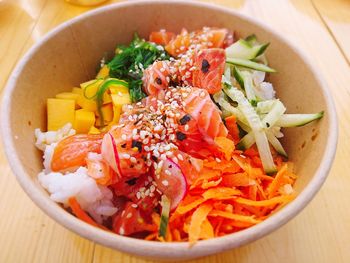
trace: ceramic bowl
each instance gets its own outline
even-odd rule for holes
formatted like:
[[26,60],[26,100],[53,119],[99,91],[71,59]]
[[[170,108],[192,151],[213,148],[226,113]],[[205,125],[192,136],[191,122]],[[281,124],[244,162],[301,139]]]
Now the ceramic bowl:
[[[335,153],[337,141],[337,121],[333,104],[325,82],[302,53],[280,35],[254,19],[237,13],[230,9],[202,3],[185,1],[130,1],[105,7],[89,12],[62,24],[49,33],[30,50],[21,60],[11,76],[4,91],[1,125],[3,139],[8,160],[21,186],[33,201],[54,220],[83,237],[121,251],[146,257],[178,260],[204,256],[234,248],[258,239],[274,231],[299,213],[310,201],[324,182],[330,169]],[[236,35],[243,37],[255,33],[261,42],[271,42],[267,55],[270,65],[279,71],[268,79],[273,83],[278,95],[291,113],[309,113],[324,110],[325,114],[323,119],[310,125],[286,130],[283,142],[299,177],[296,183],[297,198],[285,207],[263,222],[248,229],[222,237],[199,242],[190,248],[188,243],[162,243],[125,237],[95,228],[74,217],[53,201],[38,183],[37,175],[42,169],[41,153],[34,147],[34,128],[46,129],[45,112],[46,99],[94,77],[98,63],[106,51],[113,51],[117,43],[128,43],[135,31],[145,38],[150,32],[164,28],[178,33],[183,26],[190,30],[198,29],[204,26],[225,27],[235,31]]]

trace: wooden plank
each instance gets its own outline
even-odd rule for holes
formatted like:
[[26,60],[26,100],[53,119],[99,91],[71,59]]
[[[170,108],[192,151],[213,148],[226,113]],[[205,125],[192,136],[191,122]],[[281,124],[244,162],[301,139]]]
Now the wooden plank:
[[[348,262],[350,258],[350,211],[348,203],[350,196],[350,179],[347,175],[350,165],[348,161],[350,157],[349,126],[348,102],[350,98],[350,76],[348,66],[336,44],[328,32],[310,1],[294,0],[290,1],[282,0],[245,0],[218,0],[214,1],[206,0],[206,2],[212,2],[236,9],[265,22],[286,36],[303,49],[319,68],[319,72],[323,75],[334,97],[339,115],[340,129],[340,142],[337,157],[328,180],[314,201],[297,217],[285,226],[267,237],[244,247],[217,255],[191,262]],[[0,262],[91,262],[153,262],[134,257],[97,245],[93,256],[93,243],[79,237],[60,226],[41,212],[25,194],[19,186],[11,172],[2,151],[0,157],[0,191],[2,195],[0,203],[2,217],[0,221],[0,242],[2,249]],[[0,86],[4,84],[11,69],[17,60],[33,43],[54,26],[89,9],[70,5],[58,0],[41,0],[19,1],[0,2]],[[324,12],[320,11],[318,1],[314,2],[324,20]],[[328,4],[326,10],[337,7]],[[340,35],[345,29],[339,29]]]
[[327,26],[333,36],[346,57],[349,64],[350,64],[350,1],[346,0],[332,0],[334,1],[326,0],[314,0],[313,3],[315,7],[321,16],[324,22]]

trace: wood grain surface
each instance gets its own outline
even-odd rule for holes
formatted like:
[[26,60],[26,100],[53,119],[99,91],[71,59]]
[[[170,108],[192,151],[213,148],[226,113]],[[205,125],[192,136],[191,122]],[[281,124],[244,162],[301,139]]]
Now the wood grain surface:
[[[350,72],[349,68],[350,54],[350,0],[344,0],[219,0],[211,1],[207,1],[235,9],[264,22],[288,38],[301,48],[311,59],[327,83],[335,101],[339,120],[339,140],[336,158],[329,177],[320,192],[307,208],[288,224],[266,237],[246,246],[220,254],[192,261],[191,262],[304,262],[350,262],[350,103]],[[138,263],[151,261],[138,258],[100,246],[82,238],[63,228],[47,216],[30,200],[19,186],[9,167],[1,145],[0,147],[0,245],[1,249],[0,262],[129,262]],[[61,0],[0,0],[0,90],[4,87],[10,73],[17,62],[29,48],[51,29],[61,23],[91,9],[68,4]],[[119,1],[108,1],[106,4]]]

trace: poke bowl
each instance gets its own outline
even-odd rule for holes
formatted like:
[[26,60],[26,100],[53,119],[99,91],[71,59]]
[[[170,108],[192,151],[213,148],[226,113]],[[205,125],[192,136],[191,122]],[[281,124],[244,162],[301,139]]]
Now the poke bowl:
[[[259,22],[230,10],[217,6],[188,1],[133,1],[99,8],[64,23],[49,33],[23,57],[10,77],[4,92],[2,107],[2,136],[9,163],[21,186],[33,201],[53,219],[72,231],[90,240],[121,251],[150,258],[181,260],[214,254],[252,242],[274,231],[298,214],[311,200],[323,184],[331,167],[337,145],[337,120],[332,100],[322,79],[301,51],[278,34]],[[69,148],[83,149],[87,144],[92,150],[81,158],[65,152]],[[99,208],[91,198],[91,190],[100,193]],[[146,198],[152,198],[151,202],[141,203]]]

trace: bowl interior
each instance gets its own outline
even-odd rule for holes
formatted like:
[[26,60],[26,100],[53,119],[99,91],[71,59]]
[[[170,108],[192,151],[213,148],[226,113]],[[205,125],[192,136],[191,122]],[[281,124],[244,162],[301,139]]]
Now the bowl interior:
[[[295,170],[299,177],[296,184],[296,191],[302,192],[315,175],[325,153],[330,131],[329,109],[326,100],[326,96],[320,87],[319,82],[308,65],[295,50],[273,33],[259,25],[223,9],[200,4],[181,2],[162,3],[152,2],[130,3],[111,6],[91,13],[62,26],[47,37],[26,56],[14,74],[5,95],[7,102],[8,121],[5,135],[13,147],[9,158],[12,163],[17,160],[24,172],[20,174],[15,171],[19,179],[25,177],[35,184],[29,186],[21,185],[25,188],[31,187],[36,189],[24,189],[30,193],[43,191],[37,182],[36,176],[42,169],[41,153],[34,147],[34,129],[38,127],[42,129],[46,128],[45,111],[46,99],[53,96],[59,92],[66,91],[95,76],[97,66],[102,56],[107,52],[113,52],[116,44],[128,43],[131,39],[134,32],[138,32],[142,36],[146,38],[151,31],[163,28],[178,33],[182,27],[192,30],[207,26],[225,27],[235,31],[236,35],[242,37],[254,33],[261,42],[271,42],[266,54],[271,66],[279,72],[268,77],[274,85],[278,97],[286,104],[288,113],[309,113],[325,110],[325,115],[322,120],[305,127],[285,129],[285,137],[282,142],[286,147],[291,161],[295,163]],[[60,209],[58,205],[55,211],[50,210],[49,215],[57,214]],[[236,242],[231,247],[241,244]],[[40,198],[46,198],[43,194]],[[206,254],[202,251],[200,255]]]

